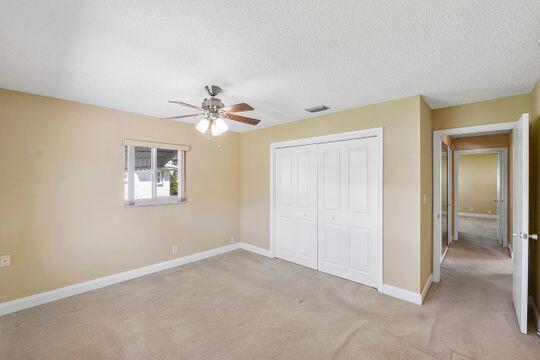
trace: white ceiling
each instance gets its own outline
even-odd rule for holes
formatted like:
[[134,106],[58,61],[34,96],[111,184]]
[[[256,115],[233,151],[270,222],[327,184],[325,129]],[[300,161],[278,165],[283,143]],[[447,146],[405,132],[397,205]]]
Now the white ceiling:
[[[260,128],[313,116],[302,109],[325,103],[332,112],[417,94],[425,95],[431,107],[435,108],[529,92],[540,75],[540,1],[536,0],[371,1],[247,0],[148,1],[0,0],[0,87],[66,99],[155,116],[167,116],[190,113],[189,109],[166,103],[170,99],[182,100],[198,105],[205,95],[203,85],[213,83],[226,89],[221,97],[226,104],[246,102],[255,107],[256,111],[244,114],[262,119]],[[232,128],[238,131],[252,130],[249,125],[234,124]]]

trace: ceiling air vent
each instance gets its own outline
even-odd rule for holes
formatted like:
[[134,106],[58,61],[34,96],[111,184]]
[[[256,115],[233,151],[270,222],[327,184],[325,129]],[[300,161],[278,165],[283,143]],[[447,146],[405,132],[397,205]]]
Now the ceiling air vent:
[[311,113],[315,113],[324,111],[329,109],[331,108],[325,105],[318,105],[320,106],[315,106],[310,108],[304,109],[307,111]]

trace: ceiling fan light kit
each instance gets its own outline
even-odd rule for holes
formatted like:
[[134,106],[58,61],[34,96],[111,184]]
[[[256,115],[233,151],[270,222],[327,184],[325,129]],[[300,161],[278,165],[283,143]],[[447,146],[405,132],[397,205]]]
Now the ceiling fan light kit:
[[246,103],[241,103],[225,107],[222,101],[216,97],[223,90],[215,85],[209,85],[204,87],[210,97],[204,99],[200,107],[195,106],[181,101],[170,101],[168,102],[187,107],[200,111],[195,114],[168,117],[162,119],[177,119],[198,116],[204,116],[197,124],[195,129],[204,134],[208,134],[208,140],[210,140],[210,134],[213,136],[219,136],[226,132],[229,128],[224,119],[241,122],[255,126],[260,122],[260,120],[233,114],[237,112],[250,111],[255,109]]

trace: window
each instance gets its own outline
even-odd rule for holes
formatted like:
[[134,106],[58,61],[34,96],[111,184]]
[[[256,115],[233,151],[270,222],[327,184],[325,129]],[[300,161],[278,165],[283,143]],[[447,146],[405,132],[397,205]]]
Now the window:
[[125,161],[124,172],[124,198],[126,206],[156,205],[177,203],[185,201],[185,153],[189,150],[189,146],[147,142],[136,140],[124,139],[124,157]]

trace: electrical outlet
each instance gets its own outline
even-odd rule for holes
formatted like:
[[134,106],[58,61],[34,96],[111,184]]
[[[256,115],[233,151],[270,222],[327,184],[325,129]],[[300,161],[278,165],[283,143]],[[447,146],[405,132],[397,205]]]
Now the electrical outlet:
[[172,250],[171,250],[173,255],[176,255],[178,252],[178,247],[179,246],[175,245],[173,247],[172,245]]
[[233,235],[230,239],[230,242],[231,244],[235,242],[235,238]]
[[5,255],[0,257],[0,267],[9,267],[11,265],[10,256],[11,255]]

